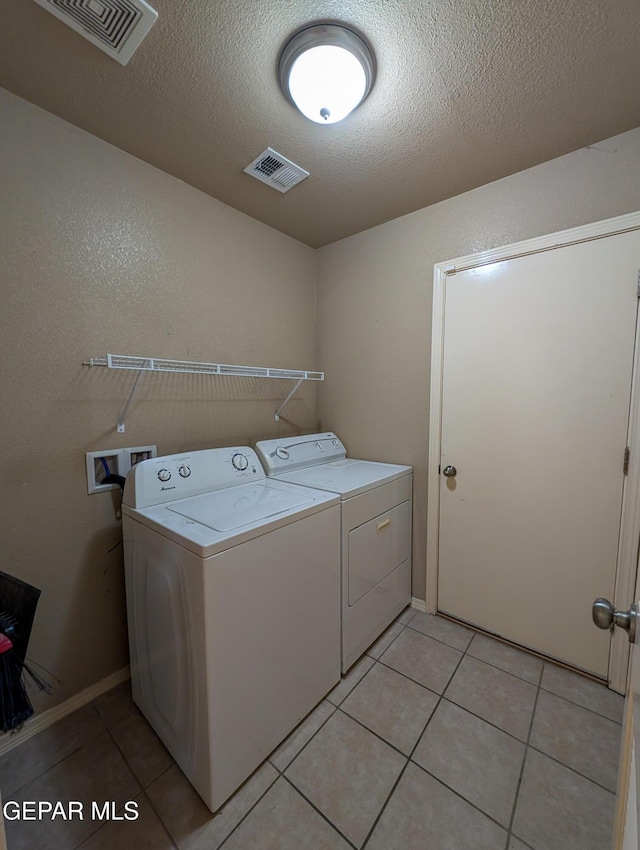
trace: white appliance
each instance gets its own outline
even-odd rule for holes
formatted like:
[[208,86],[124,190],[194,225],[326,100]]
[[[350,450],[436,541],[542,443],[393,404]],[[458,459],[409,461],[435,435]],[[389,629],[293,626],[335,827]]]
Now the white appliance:
[[237,446],[155,458],[138,463],[128,474],[123,501],[125,570],[133,698],[211,811],[215,811],[340,679],[340,510],[337,495],[267,479],[254,450]]
[[342,623],[342,672],[346,672],[411,600],[412,467],[408,466],[366,461],[346,457],[346,448],[333,432],[259,441],[256,450],[269,476],[274,476],[277,481],[293,483],[340,494],[341,503]]

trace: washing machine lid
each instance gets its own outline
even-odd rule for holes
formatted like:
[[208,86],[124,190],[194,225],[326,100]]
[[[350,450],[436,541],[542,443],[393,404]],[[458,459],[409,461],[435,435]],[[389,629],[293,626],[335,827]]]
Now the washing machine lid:
[[267,482],[262,482],[244,485],[183,500],[172,505],[167,505],[167,510],[221,533],[230,532],[250,524],[266,520],[277,515],[297,509],[304,505],[312,504],[314,500],[300,488],[293,491],[275,487]]
[[306,488],[279,480],[264,479],[166,503],[137,508],[122,503],[124,519],[137,521],[204,558],[215,554],[327,508],[339,504],[339,497],[334,493]]
[[351,498],[373,488],[387,483],[408,474],[413,470],[410,466],[375,462],[349,458],[344,458],[339,460],[316,465],[275,476],[275,480],[282,481],[337,493],[344,499]]

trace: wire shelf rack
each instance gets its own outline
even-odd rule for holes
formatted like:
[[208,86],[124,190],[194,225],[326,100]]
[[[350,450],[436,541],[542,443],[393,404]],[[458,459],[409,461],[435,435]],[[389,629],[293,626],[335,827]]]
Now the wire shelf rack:
[[91,358],[82,365],[137,371],[138,375],[127,402],[117,423],[117,433],[124,433],[126,417],[142,376],[149,372],[165,372],[222,376],[234,376],[260,378],[293,380],[297,382],[275,413],[275,420],[279,421],[280,414],[286,405],[293,396],[303,381],[324,381],[324,372],[285,369],[269,367],[246,366],[137,356],[108,354],[104,357]]

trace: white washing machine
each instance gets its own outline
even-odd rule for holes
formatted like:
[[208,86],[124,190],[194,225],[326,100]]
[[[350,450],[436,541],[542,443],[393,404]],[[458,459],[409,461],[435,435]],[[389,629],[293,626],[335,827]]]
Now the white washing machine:
[[212,812],[216,810],[340,679],[340,509],[337,495],[267,479],[255,452],[246,446],[153,458],[135,465],[127,478],[123,501],[124,552],[133,699]]
[[259,441],[256,450],[268,474],[278,480],[337,493],[341,498],[342,628],[342,673],[346,672],[411,600],[412,467],[346,458],[346,448],[333,432]]

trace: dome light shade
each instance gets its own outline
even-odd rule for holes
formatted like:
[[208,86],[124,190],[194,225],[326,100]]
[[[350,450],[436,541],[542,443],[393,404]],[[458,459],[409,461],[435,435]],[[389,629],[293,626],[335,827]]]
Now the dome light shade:
[[375,73],[375,65],[372,52],[362,38],[346,27],[336,24],[326,24],[307,27],[299,31],[289,40],[281,54],[278,68],[280,84],[286,96],[308,119],[321,124],[335,123],[343,119],[365,99],[371,89]]

